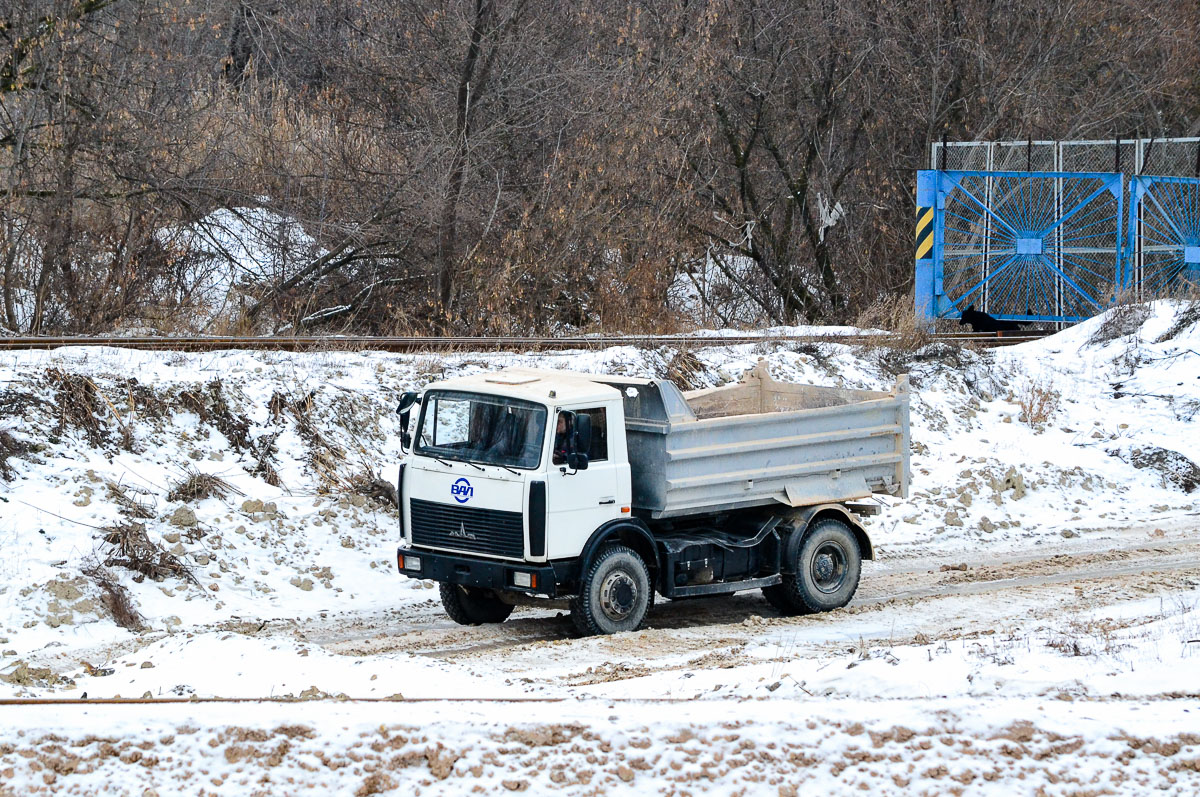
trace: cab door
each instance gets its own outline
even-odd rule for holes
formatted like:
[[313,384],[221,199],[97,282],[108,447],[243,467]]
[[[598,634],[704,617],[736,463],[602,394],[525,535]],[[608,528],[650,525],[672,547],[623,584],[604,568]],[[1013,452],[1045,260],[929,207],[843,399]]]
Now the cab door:
[[[622,496],[621,475],[629,469],[624,463],[624,446],[615,447],[609,436],[610,423],[614,415],[611,406],[599,405],[575,410],[576,414],[587,414],[591,420],[592,432],[588,469],[575,471],[553,460],[554,441],[552,440],[551,466],[547,474],[547,556],[551,559],[576,557],[592,533],[605,522],[621,516],[622,501],[628,507],[628,496]],[[615,420],[621,424],[621,417],[618,409]],[[558,417],[550,428],[555,430]]]

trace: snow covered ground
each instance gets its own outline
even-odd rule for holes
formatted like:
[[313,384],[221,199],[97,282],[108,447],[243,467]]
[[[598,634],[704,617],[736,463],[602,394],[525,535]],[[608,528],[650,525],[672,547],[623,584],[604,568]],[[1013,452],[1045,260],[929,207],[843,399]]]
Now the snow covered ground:
[[[813,788],[901,793],[1197,793],[1200,785],[1200,471],[1200,309],[1162,302],[1116,310],[1040,342],[980,353],[934,344],[915,353],[828,343],[706,347],[508,354],[398,355],[367,352],[183,354],[83,348],[0,354],[0,698],[147,697],[159,704],[0,706],[0,793],[327,793],[519,791],[793,794]],[[432,587],[394,574],[395,511],[369,494],[374,477],[393,482],[400,453],[393,407],[400,392],[446,376],[517,364],[646,375],[681,374],[696,387],[733,381],[762,357],[780,380],[881,389],[906,372],[913,378],[913,491],[871,521],[879,560],[866,565],[858,596],[843,612],[800,618],[779,618],[757,592],[724,599],[659,603],[643,631],[581,640],[554,609],[519,609],[503,626],[463,628],[445,618]],[[243,704],[163,701],[209,697],[285,699]]]

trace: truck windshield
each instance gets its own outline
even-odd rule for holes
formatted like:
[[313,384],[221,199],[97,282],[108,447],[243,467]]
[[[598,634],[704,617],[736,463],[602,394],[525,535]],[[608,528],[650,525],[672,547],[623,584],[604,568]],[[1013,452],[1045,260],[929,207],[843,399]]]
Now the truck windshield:
[[529,401],[463,392],[435,391],[426,394],[416,448],[416,454],[446,459],[529,469],[536,468],[540,463],[547,412],[545,407]]

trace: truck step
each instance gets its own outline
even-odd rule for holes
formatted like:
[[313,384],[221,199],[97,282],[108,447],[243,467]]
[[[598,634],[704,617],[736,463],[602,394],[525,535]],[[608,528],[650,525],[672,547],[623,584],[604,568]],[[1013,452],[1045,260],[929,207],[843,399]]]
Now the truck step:
[[673,598],[730,594],[735,592],[772,586],[781,583],[781,575],[776,575],[731,582],[718,582],[707,584],[680,586],[669,585],[664,592],[665,597]]

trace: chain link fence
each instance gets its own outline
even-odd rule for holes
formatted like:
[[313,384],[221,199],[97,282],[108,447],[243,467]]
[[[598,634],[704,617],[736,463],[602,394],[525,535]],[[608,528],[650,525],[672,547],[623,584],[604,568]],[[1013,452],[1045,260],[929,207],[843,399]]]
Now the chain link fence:
[[1083,141],[1010,141],[975,142],[934,142],[931,146],[930,168],[944,170],[1009,171],[1119,172],[1129,176],[1140,174],[1148,175],[1200,177],[1200,137],[1186,138],[1093,140]]

